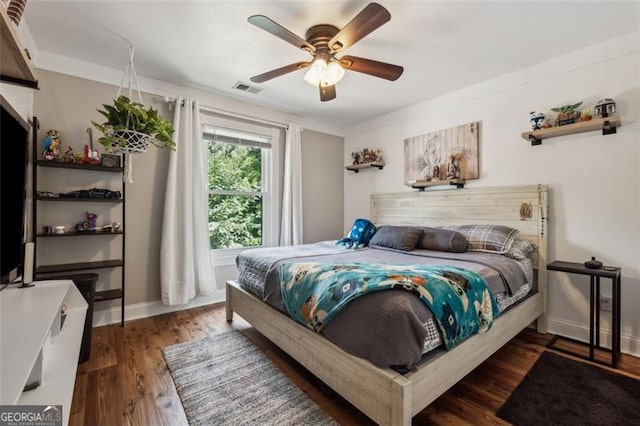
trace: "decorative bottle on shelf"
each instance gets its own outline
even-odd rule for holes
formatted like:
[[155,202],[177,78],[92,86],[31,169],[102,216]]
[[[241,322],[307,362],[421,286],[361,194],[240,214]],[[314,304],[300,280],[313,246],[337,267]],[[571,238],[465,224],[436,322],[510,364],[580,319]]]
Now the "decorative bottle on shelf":
[[603,265],[604,264],[600,261],[596,260],[596,258],[592,256],[591,260],[585,262],[584,265],[586,268],[593,269],[600,269]]

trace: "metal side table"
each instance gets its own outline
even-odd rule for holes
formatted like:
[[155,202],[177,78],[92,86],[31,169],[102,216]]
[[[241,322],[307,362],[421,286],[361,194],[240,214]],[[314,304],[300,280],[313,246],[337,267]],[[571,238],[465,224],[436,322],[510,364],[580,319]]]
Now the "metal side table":
[[[579,263],[560,261],[555,261],[547,265],[547,271],[557,271],[582,275],[588,275],[590,279],[590,316],[589,357],[565,349],[553,346],[559,338],[582,344],[586,343],[565,337],[555,336],[548,342],[547,347],[598,363],[616,368],[620,355],[620,300],[621,278],[621,268],[605,266],[599,269],[590,269]],[[612,338],[611,349],[600,346],[600,278],[610,278],[612,283],[612,309],[611,318]],[[611,363],[609,364],[596,359],[594,353],[596,349],[611,353]]]

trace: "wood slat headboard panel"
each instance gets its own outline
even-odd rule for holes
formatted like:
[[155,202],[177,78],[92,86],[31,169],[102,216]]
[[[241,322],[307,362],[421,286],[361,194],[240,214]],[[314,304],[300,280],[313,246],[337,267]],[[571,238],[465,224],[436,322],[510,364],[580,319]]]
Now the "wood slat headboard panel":
[[[537,270],[537,281],[534,285],[538,291],[545,292],[545,313],[546,311],[546,297],[547,275],[546,271],[547,255],[548,210],[547,197],[548,189],[546,185],[532,185],[479,188],[468,188],[452,190],[375,194],[371,195],[371,219],[377,226],[390,225],[439,226],[474,224],[492,224],[505,225],[519,230],[522,236],[534,242],[538,248],[532,259]],[[537,324],[546,331],[546,315]],[[530,217],[520,217],[529,210]]]

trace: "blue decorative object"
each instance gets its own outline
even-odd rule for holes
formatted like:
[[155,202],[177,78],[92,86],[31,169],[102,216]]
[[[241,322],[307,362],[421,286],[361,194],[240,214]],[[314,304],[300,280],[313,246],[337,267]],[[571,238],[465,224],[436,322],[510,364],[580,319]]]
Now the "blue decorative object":
[[340,239],[335,243],[349,248],[358,249],[366,247],[378,228],[373,223],[367,219],[359,218],[354,223],[348,236]]
[[530,112],[530,121],[533,130],[538,130],[542,128],[542,122],[546,116],[542,113],[536,113],[535,111],[531,111],[533,112]]
[[43,158],[47,160],[52,160],[57,159],[61,157],[61,141],[60,134],[58,130],[49,130],[45,139],[44,143]]

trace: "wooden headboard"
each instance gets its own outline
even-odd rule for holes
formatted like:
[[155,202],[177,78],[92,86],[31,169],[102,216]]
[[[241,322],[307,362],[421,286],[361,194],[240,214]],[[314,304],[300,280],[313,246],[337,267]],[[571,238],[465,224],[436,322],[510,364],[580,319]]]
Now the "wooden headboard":
[[[519,230],[521,236],[534,242],[538,248],[536,254],[532,257],[534,266],[537,270],[534,287],[545,295],[545,314],[546,310],[547,270],[547,228],[548,210],[546,185],[531,185],[479,188],[468,188],[452,190],[375,194],[371,195],[371,219],[377,226],[388,225],[442,226],[451,225],[478,224],[496,224],[509,226]],[[538,330],[546,332],[546,313],[538,322]]]

